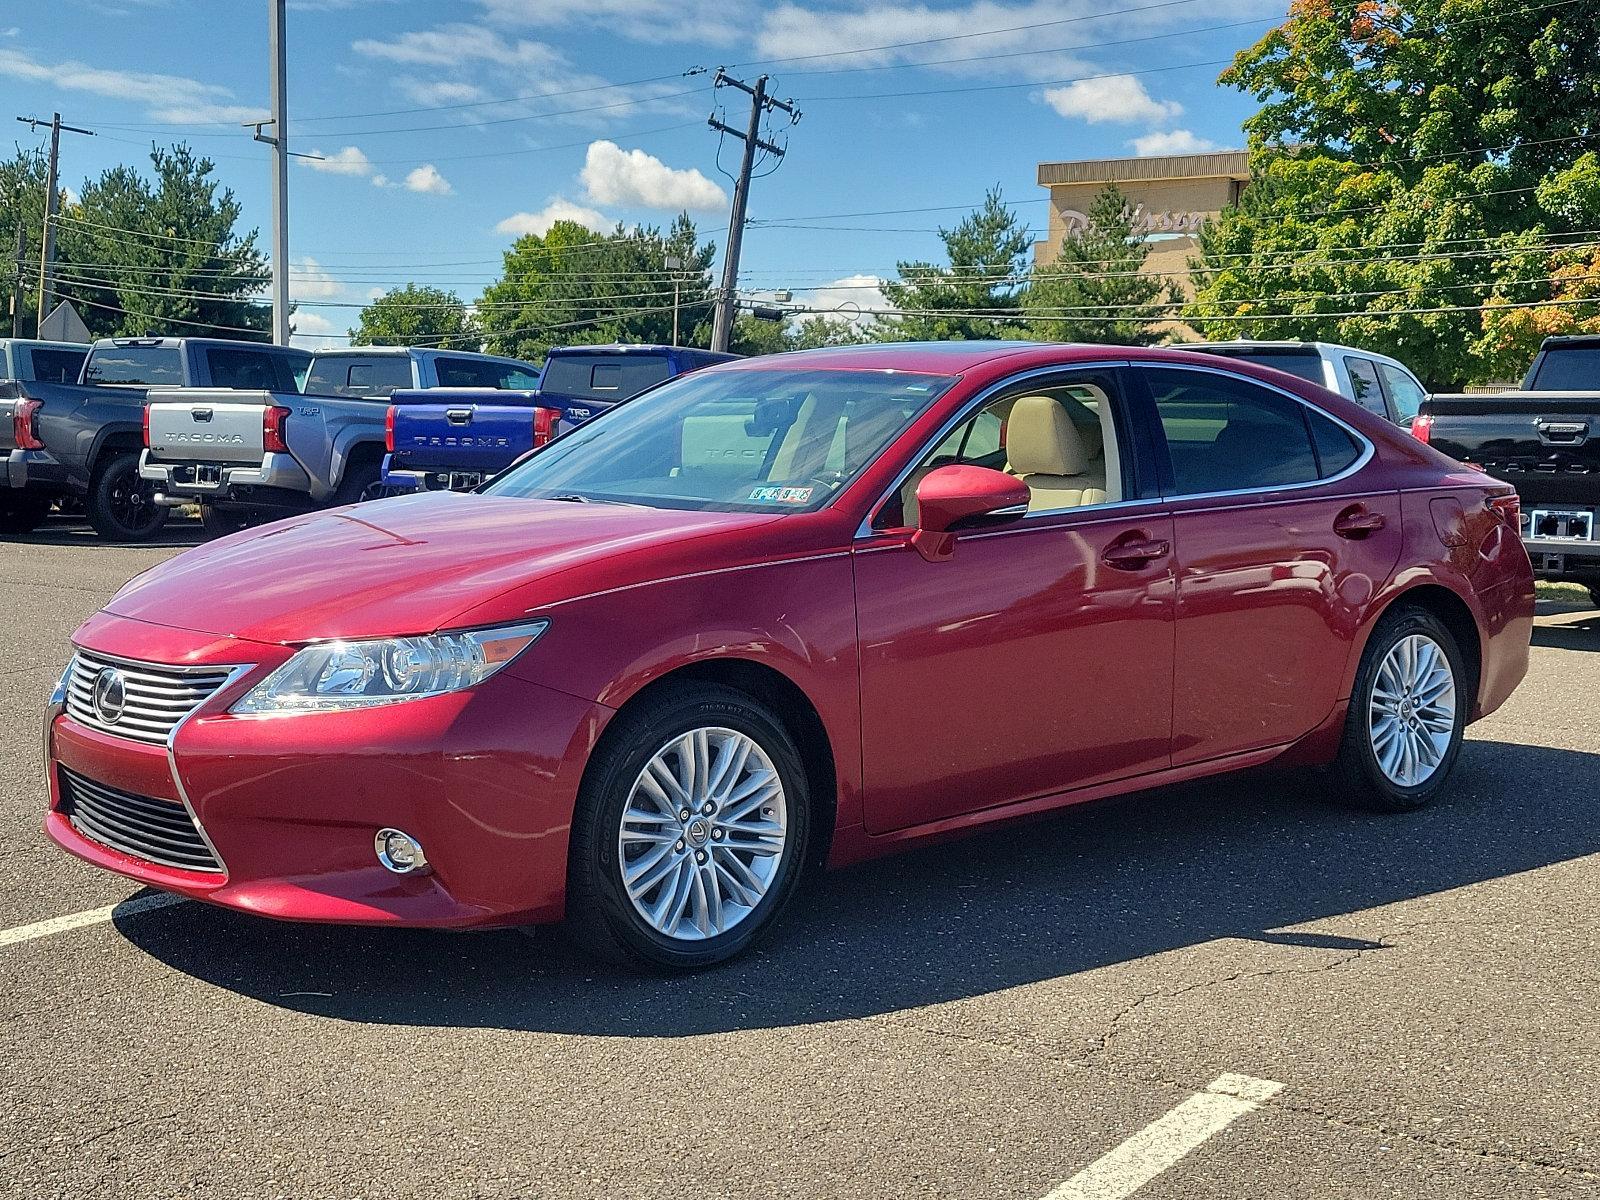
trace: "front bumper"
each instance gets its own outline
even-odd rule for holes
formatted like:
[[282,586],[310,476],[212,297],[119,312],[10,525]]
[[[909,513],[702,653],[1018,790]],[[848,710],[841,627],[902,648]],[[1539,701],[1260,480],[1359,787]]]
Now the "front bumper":
[[[253,661],[259,665],[215,694],[176,729],[167,746],[132,743],[55,712],[45,728],[50,800],[45,830],[56,843],[84,860],[160,889],[260,915],[303,921],[462,928],[558,920],[564,909],[568,833],[582,768],[611,710],[501,672],[475,690],[362,711],[270,717],[233,717],[225,710],[290,653],[286,648],[192,634],[101,614],[78,631],[76,642],[103,655],[192,666]],[[217,874],[187,871],[140,859],[84,836],[63,812],[60,768],[136,796],[185,803],[223,866]],[[397,876],[378,863],[372,838],[382,826],[405,830],[425,846],[431,873]]]
[[161,495],[191,500],[209,500],[233,498],[236,488],[266,488],[310,494],[312,485],[307,472],[291,455],[284,453],[265,453],[258,465],[185,462],[174,463],[153,461],[148,450],[141,454],[139,471],[142,478],[155,482]]
[[4,455],[4,485],[12,489],[20,489],[32,487],[54,490],[65,490],[67,483],[67,469],[47,451],[14,449]]

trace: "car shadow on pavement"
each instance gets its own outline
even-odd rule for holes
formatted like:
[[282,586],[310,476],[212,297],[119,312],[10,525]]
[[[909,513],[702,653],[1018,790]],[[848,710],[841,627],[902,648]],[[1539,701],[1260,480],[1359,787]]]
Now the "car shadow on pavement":
[[198,519],[171,518],[154,537],[143,541],[119,541],[102,538],[82,519],[69,517],[54,517],[32,533],[8,536],[5,541],[25,545],[46,545],[88,549],[95,548],[176,549],[199,545],[208,539]]
[[[1580,610],[1559,623],[1536,624],[1532,631],[1532,645],[1540,647],[1584,651],[1600,651],[1600,614],[1592,610]],[[1554,615],[1567,616],[1566,612],[1558,610]]]
[[1600,806],[1592,801],[1600,754],[1469,740],[1449,799],[1421,813],[1381,816],[1347,810],[1317,798],[1318,778],[1302,772],[1262,773],[1069,809],[1052,817],[823,876],[800,894],[775,940],[743,959],[696,975],[660,978],[602,964],[571,950],[555,931],[458,934],[285,924],[192,903],[116,920],[127,940],[175,970],[274,1006],[352,1021],[412,1026],[477,1027],[602,1036],[684,1036],[885,1014],[1056,978],[1220,938],[1243,938],[1301,945],[1377,944],[1286,928],[1534,869],[1600,851]]

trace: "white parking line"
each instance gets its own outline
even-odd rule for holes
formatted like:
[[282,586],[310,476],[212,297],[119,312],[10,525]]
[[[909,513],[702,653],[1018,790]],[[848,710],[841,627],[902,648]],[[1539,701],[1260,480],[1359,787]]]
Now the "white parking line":
[[163,893],[157,893],[123,901],[118,904],[67,915],[0,931],[0,948],[111,921],[114,917],[130,915],[183,902],[184,897]]
[[1043,1200],[1120,1200],[1136,1191],[1241,1116],[1259,1108],[1284,1088],[1284,1084],[1229,1072],[1218,1077],[1202,1092],[1196,1093],[1049,1193]]

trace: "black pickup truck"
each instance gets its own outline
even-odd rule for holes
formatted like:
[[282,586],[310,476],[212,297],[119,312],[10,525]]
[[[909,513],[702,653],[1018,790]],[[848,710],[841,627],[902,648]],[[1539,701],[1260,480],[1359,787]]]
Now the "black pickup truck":
[[104,338],[91,346],[76,382],[13,380],[0,383],[0,483],[8,492],[0,511],[11,515],[3,532],[18,533],[42,520],[51,500],[59,496],[81,496],[89,522],[101,536],[126,542],[151,538],[162,526],[168,510],[154,503],[155,485],[139,477],[147,394],[152,387],[198,387],[275,390],[298,393],[312,357],[308,351],[254,342],[196,338]]
[[1424,400],[1412,431],[1435,448],[1515,486],[1521,499],[1523,539],[1538,577],[1583,584],[1600,606],[1600,335],[1546,338],[1519,390],[1485,395],[1435,394]]

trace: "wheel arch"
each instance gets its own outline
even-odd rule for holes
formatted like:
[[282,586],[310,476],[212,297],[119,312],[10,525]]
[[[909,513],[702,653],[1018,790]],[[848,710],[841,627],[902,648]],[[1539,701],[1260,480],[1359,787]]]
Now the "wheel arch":
[[[661,675],[633,692],[618,709],[620,713],[671,686],[689,682],[714,683],[740,691],[770,706],[794,739],[806,770],[809,797],[812,803],[813,833],[806,866],[813,869],[828,860],[838,815],[838,781],[833,742],[817,707],[808,694],[788,675],[768,664],[742,657],[713,657],[681,665]],[[607,728],[616,725],[613,717]]]
[[[1423,579],[1417,581],[1387,598],[1364,628],[1358,652],[1352,656],[1352,666],[1358,666],[1373,632],[1383,618],[1398,608],[1413,607],[1422,609],[1440,621],[1456,640],[1469,674],[1470,686],[1464,690],[1472,697],[1474,712],[1477,707],[1484,666],[1484,638],[1472,606],[1455,590],[1436,580]],[[1353,683],[1353,669],[1347,686]]]

